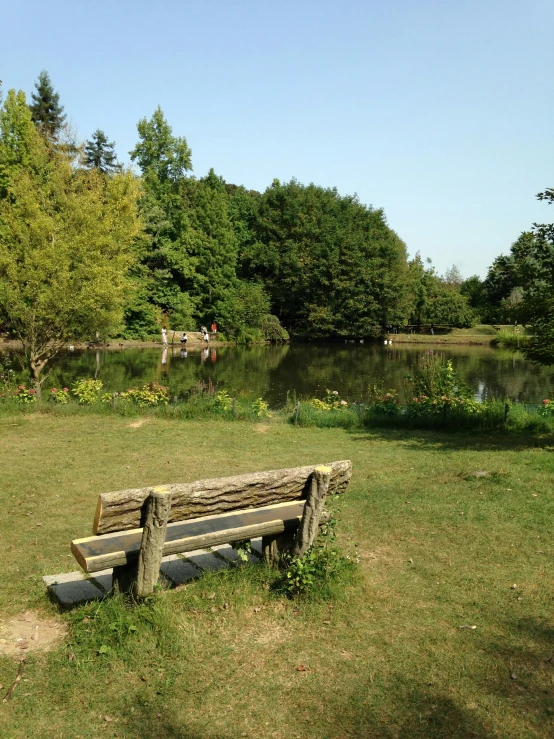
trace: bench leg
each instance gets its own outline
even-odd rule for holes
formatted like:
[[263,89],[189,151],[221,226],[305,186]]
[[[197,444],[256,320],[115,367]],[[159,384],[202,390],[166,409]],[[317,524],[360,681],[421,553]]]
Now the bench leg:
[[137,563],[113,567],[113,586],[115,591],[122,593],[130,593],[134,591],[137,578],[137,571],[138,567]]
[[282,563],[283,555],[292,548],[295,540],[294,533],[289,532],[285,532],[280,534],[266,536],[262,537],[262,550],[265,563],[277,569]]

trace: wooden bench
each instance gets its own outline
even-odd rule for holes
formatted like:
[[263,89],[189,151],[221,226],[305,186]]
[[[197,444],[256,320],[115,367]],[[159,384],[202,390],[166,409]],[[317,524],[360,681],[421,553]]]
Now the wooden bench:
[[217,545],[240,542],[261,536],[264,559],[271,565],[278,566],[285,551],[300,557],[312,545],[320,524],[327,518],[323,507],[326,494],[343,492],[350,481],[352,466],[348,459],[319,466],[307,466],[159,486],[105,493],[99,496],[93,527],[93,536],[72,541],[70,549],[85,572],[91,573],[114,567],[114,586],[120,590],[131,592],[138,597],[144,597],[152,592],[158,580],[162,557]]

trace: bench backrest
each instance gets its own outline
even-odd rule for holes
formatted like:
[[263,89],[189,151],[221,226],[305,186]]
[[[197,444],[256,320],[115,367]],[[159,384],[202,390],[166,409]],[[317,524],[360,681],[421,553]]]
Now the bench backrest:
[[[171,507],[170,522],[176,522],[248,508],[254,508],[306,498],[311,477],[316,465],[244,474],[235,476],[164,485],[171,493]],[[144,503],[153,487],[147,487],[106,493],[99,496],[93,528],[93,533],[98,535],[138,528],[142,526]],[[325,464],[331,468],[330,493],[340,493],[347,487],[353,467],[349,459]]]

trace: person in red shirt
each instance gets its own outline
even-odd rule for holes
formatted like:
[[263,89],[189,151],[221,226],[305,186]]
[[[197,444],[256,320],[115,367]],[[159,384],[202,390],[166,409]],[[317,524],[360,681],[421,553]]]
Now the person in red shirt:
[[217,333],[217,323],[214,321],[211,326],[212,333]]

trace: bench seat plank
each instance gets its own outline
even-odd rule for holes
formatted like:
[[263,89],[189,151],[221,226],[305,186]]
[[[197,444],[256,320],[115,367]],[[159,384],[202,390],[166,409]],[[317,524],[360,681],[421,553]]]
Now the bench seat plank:
[[[202,517],[187,521],[180,521],[168,524],[163,555],[182,553],[215,545],[245,540],[256,537],[278,534],[298,527],[304,509],[305,501],[293,501],[239,511]],[[90,573],[99,571],[109,567],[125,565],[137,560],[142,540],[142,527],[130,530],[117,532],[74,540],[71,544],[71,551],[85,572]]]
[[[296,500],[305,499],[315,465],[244,474],[227,477],[164,485],[173,497],[169,522],[182,521],[208,515]],[[147,487],[106,493],[99,496],[93,528],[93,534],[104,534],[139,528],[143,522],[141,518],[144,502],[153,488]],[[352,466],[350,460],[341,460],[326,464],[331,468],[330,493],[342,492],[347,486],[351,476]]]

